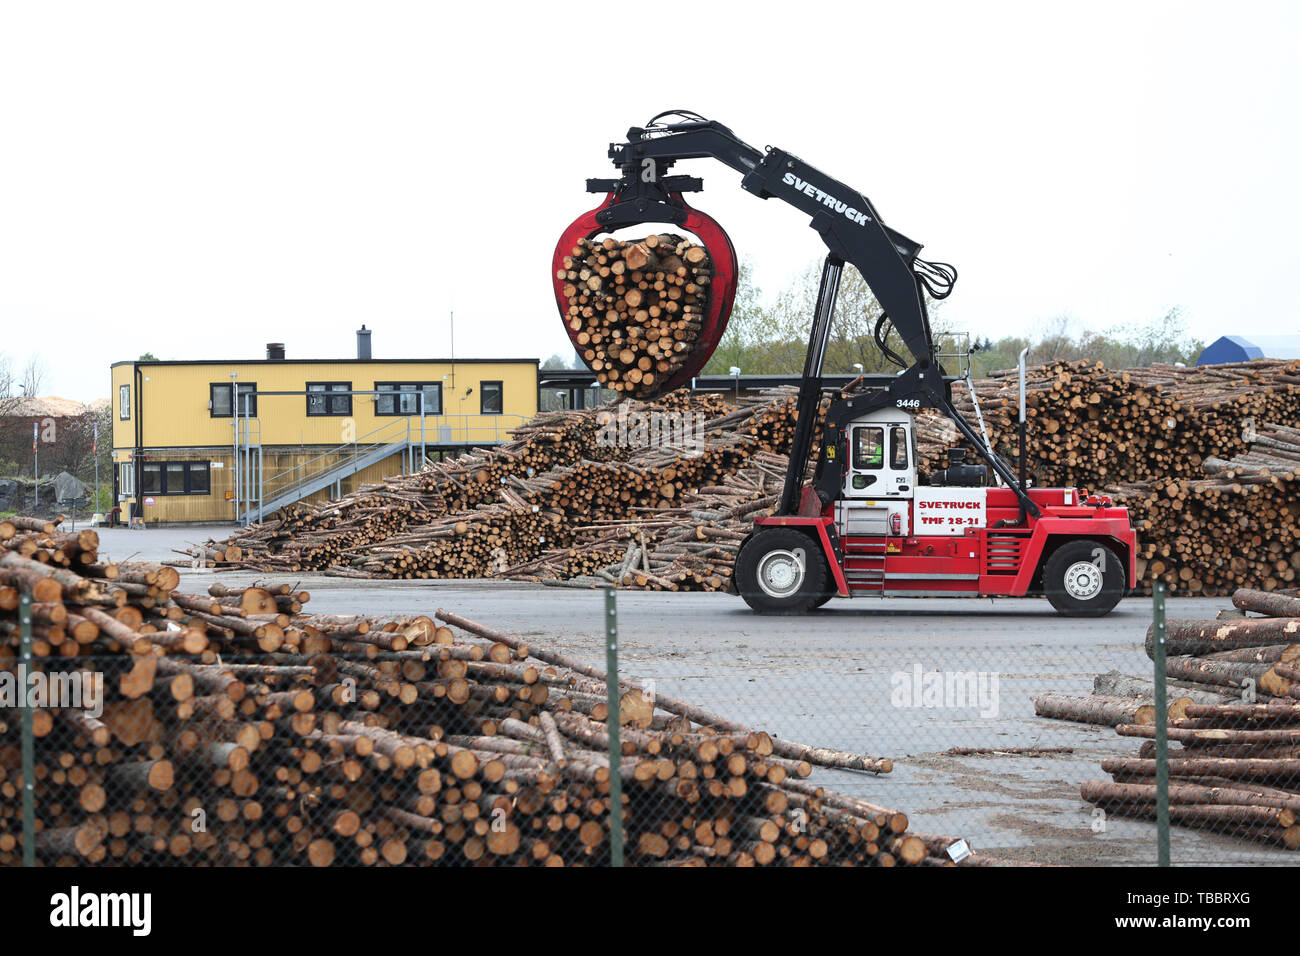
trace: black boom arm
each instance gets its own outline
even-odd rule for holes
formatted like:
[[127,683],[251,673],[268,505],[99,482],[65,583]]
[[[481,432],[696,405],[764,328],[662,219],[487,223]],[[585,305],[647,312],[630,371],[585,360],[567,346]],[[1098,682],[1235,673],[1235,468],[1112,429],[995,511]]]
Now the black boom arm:
[[[798,401],[798,417],[779,514],[797,512],[804,471],[810,454],[821,391],[823,367],[842,267],[845,262],[857,268],[906,346],[927,405],[947,413],[964,435],[971,430],[951,404],[936,354],[923,290],[929,286],[917,271],[934,268],[917,258],[922,246],[885,225],[868,198],[782,149],[771,147],[761,153],[719,123],[681,113],[659,115],[648,126],[629,129],[626,143],[611,145],[609,155],[622,172],[621,182],[589,181],[589,189],[620,188],[644,207],[666,205],[667,181],[686,177],[669,177],[666,172],[677,159],[713,158],[742,173],[742,187],[762,199],[777,198],[808,214],[829,252],[810,334],[809,345]],[[1001,461],[984,456],[1032,514],[1039,512]],[[823,483],[815,486],[824,503],[828,500]],[[673,122],[657,122],[668,115],[686,117]],[[945,277],[949,288],[956,274]]]

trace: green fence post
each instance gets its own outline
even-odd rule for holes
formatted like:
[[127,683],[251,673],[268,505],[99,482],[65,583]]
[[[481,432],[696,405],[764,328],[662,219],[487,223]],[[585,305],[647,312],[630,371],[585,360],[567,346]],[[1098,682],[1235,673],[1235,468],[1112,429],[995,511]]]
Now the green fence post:
[[1165,867],[1170,865],[1169,782],[1167,720],[1166,663],[1166,628],[1165,585],[1158,581],[1153,587],[1153,630],[1154,696],[1156,735],[1155,739],[1156,759],[1158,866]]
[[606,676],[608,702],[607,729],[610,770],[610,852],[611,866],[622,867],[624,862],[624,844],[621,775],[620,771],[621,757],[618,660],[618,636],[616,594],[615,588],[606,588],[605,593]]
[[23,789],[22,794],[22,825],[23,839],[22,866],[35,867],[34,802],[34,748],[33,713],[31,707],[27,705],[27,681],[32,663],[32,602],[30,594],[25,592],[20,593],[19,606],[20,632],[20,658],[19,704],[21,708],[21,756]]

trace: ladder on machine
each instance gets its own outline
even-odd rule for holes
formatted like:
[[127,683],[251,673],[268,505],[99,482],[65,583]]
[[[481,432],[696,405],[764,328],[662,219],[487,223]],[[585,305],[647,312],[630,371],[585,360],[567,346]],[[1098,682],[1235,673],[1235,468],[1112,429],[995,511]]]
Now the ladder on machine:
[[845,562],[844,574],[851,592],[884,592],[886,577],[885,566],[888,538],[883,536],[845,538],[842,543]]

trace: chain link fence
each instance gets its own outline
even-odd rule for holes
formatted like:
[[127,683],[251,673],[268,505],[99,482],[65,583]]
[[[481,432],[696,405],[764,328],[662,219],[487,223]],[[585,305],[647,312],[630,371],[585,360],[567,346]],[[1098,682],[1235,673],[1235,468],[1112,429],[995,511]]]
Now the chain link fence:
[[591,613],[605,615],[605,655],[571,655],[443,612],[422,632],[382,629],[266,654],[251,639],[242,653],[188,654],[178,636],[164,655],[77,643],[76,621],[63,621],[64,640],[50,643],[49,607],[22,600],[0,670],[6,707],[0,717],[0,859],[6,865],[840,865],[1155,864],[1167,831],[1172,864],[1284,864],[1297,841],[1297,709],[1288,699],[1286,643],[1216,657],[1169,657],[1242,667],[1208,667],[1195,682],[1173,663],[1160,700],[1160,634],[1149,646],[1039,635],[1023,616],[1001,639],[967,642],[949,615],[937,614],[929,642],[895,640],[855,616],[860,641],[819,642],[790,617],[787,637],[715,654],[666,654],[620,643],[615,593],[591,594]]

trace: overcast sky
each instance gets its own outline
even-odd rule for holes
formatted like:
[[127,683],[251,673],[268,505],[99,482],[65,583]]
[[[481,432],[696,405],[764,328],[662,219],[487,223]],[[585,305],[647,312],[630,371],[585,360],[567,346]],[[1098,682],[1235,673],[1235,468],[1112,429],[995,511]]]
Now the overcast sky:
[[[1076,331],[1138,323],[1180,305],[1196,335],[1296,332],[1300,324],[1291,287],[1300,248],[1297,3],[848,3],[590,4],[585,15],[555,4],[353,2],[0,2],[0,346],[20,364],[36,352],[47,362],[46,392],[86,400],[109,393],[108,364],[150,351],[170,359],[261,358],[266,341],[285,341],[289,357],[351,357],[359,324],[373,327],[375,357],[443,357],[451,350],[448,314],[454,310],[456,355],[543,357],[567,349],[549,286],[549,258],[560,229],[591,204],[584,179],[610,175],[606,145],[662,109],[684,106],[721,121],[754,146],[779,145],[866,194],[891,226],[925,244],[928,256],[957,264],[962,278],[945,306],[947,323],[981,335],[1031,334],[1065,311]],[[803,215],[740,190],[738,175],[714,162],[680,164],[706,181],[696,203],[721,221],[771,293],[824,251]]]

